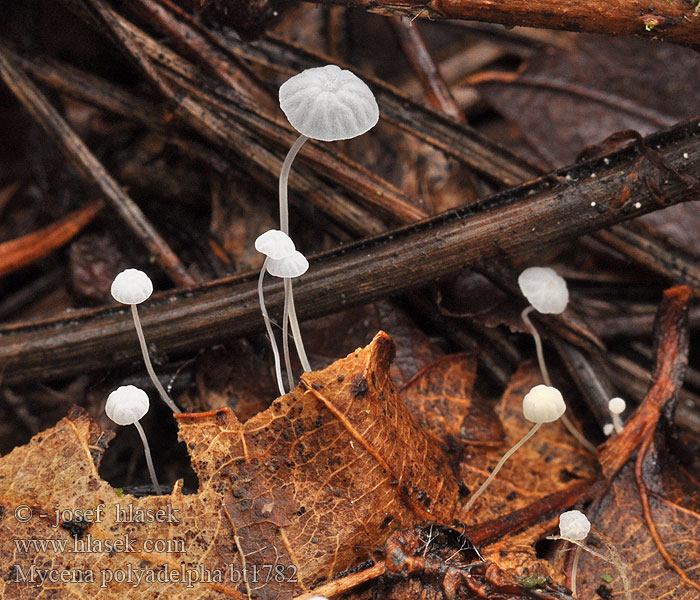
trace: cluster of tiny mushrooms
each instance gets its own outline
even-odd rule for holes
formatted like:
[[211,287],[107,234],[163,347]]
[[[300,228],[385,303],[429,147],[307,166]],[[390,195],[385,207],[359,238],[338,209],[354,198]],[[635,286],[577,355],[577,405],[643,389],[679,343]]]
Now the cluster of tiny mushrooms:
[[[303,344],[294,304],[292,280],[304,274],[310,266],[307,260],[297,249],[289,233],[289,220],[287,183],[293,159],[307,140],[334,141],[349,139],[364,134],[378,122],[379,111],[374,95],[366,84],[354,74],[334,64],[306,70],[286,81],[279,89],[280,106],[290,123],[300,135],[290,149],[282,165],[279,183],[280,228],[267,231],[256,239],[254,248],[265,256],[258,282],[260,307],[272,349],[279,395],[286,394],[279,350],[265,303],[263,288],[265,272],[284,281],[284,300],[282,322],[283,355],[289,390],[294,388],[288,341],[289,327],[304,372],[312,371]],[[523,417],[535,425],[504,454],[485,481],[471,496],[465,507],[468,512],[494,479],[504,463],[546,423],[561,420],[579,443],[595,454],[595,448],[565,416],[566,404],[559,390],[552,386],[544,358],[541,339],[529,316],[534,311],[543,314],[561,314],[567,307],[569,295],[565,280],[549,267],[529,267],[519,275],[518,284],[529,305],[523,310],[521,317],[534,339],[543,385],[536,385],[523,397]],[[136,306],[151,297],[153,286],[150,278],[140,270],[127,269],[116,276],[111,288],[113,299],[130,306],[146,369],[159,395],[174,413],[181,412],[158,379],[151,362]],[[120,386],[109,395],[105,407],[106,415],[118,425],[135,425],[142,440],[148,468],[156,494],[161,493],[145,433],[139,422],[149,409],[149,399],[146,392],[132,385]],[[620,572],[627,599],[631,599],[624,563],[613,546],[606,544],[609,554],[605,556],[582,543],[590,532],[590,524],[584,514],[575,510],[560,515],[560,535],[548,538],[567,541],[616,566]],[[622,398],[612,398],[608,404],[613,422],[605,426],[606,436],[622,430],[621,414],[626,408]],[[577,554],[572,573],[572,587],[575,594]],[[319,595],[315,600],[327,600]]]

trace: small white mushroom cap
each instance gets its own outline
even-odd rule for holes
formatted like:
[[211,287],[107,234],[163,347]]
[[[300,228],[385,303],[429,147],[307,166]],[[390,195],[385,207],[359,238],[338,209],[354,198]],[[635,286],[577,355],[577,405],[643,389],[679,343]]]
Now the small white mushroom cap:
[[295,251],[294,253],[286,257],[279,259],[267,259],[267,272],[274,276],[284,278],[295,278],[304,274],[309,269],[309,263],[302,253]]
[[558,420],[564,413],[566,409],[566,405],[561,394],[558,389],[545,385],[537,385],[530,390],[525,396],[523,400],[523,413],[525,418],[530,421],[536,423],[548,423]]
[[617,415],[621,414],[625,411],[626,407],[626,403],[623,399],[619,397],[615,397],[609,401],[608,405],[610,412]]
[[272,259],[282,259],[294,253],[296,249],[293,241],[287,234],[280,230],[271,229],[258,236],[255,242],[255,247],[257,251]]
[[581,541],[587,537],[591,528],[590,522],[582,512],[577,510],[572,510],[561,513],[559,520],[560,536],[567,539]]
[[131,268],[123,271],[116,276],[111,286],[111,293],[114,299],[120,303],[133,305],[142,303],[150,297],[153,291],[153,285],[151,280],[146,273],[136,269]]
[[138,421],[148,412],[149,406],[149,398],[145,391],[132,385],[121,386],[109,394],[105,407],[105,412],[109,418],[117,424],[124,426],[133,424]]
[[335,141],[357,137],[372,128],[377,123],[379,116],[379,109],[373,94],[369,87],[359,78],[351,72],[334,65],[307,69],[283,83],[279,91],[280,106],[292,126],[300,133],[310,138],[323,141]]
[[518,278],[518,283],[522,293],[537,311],[544,314],[560,314],[565,310],[569,299],[569,295],[566,281],[552,269],[547,267],[531,267],[524,270]]
[[614,429],[614,425],[611,423],[606,423],[603,427],[603,431],[604,435],[609,436],[613,433]]

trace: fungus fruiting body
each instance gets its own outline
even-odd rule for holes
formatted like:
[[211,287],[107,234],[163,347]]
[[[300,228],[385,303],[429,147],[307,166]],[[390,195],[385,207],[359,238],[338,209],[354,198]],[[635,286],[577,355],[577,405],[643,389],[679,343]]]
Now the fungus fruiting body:
[[470,498],[465,508],[466,512],[470,510],[479,496],[485,491],[507,460],[538,431],[543,424],[553,422],[561,418],[567,408],[560,391],[553,387],[544,385],[539,385],[532,388],[523,399],[523,414],[527,420],[534,423],[533,427],[503,455],[489,476],[474,494]]
[[280,261],[296,252],[294,243],[287,234],[279,230],[269,230],[258,237],[255,242],[255,248],[266,257],[260,272],[258,283],[258,294],[261,311],[271,345],[274,358],[276,377],[280,395],[285,394],[281,369],[280,354],[265,303],[263,287],[264,276],[268,269],[268,264],[272,261]]
[[[552,385],[545,362],[541,338],[536,328],[528,315],[534,310],[542,314],[561,314],[566,309],[569,299],[568,287],[565,280],[552,269],[547,267],[531,267],[524,270],[517,279],[521,291],[530,304],[521,312],[521,318],[533,337],[535,342],[537,358],[543,381],[548,386]],[[574,426],[565,414],[561,421],[578,442],[595,455],[596,449]]]
[[623,427],[620,415],[626,410],[626,403],[623,399],[619,397],[615,397],[609,401],[608,406],[610,412],[612,416],[612,422],[614,429],[616,433],[620,433],[622,431]]
[[171,409],[175,413],[181,412],[170,397],[155,374],[150,358],[145,338],[138,313],[137,305],[148,299],[153,291],[152,282],[146,273],[136,269],[126,269],[116,276],[111,286],[111,293],[114,299],[120,303],[130,305],[133,319],[146,369],[161,398]]
[[[335,65],[326,66],[308,69],[294,76],[281,85],[279,92],[280,106],[290,123],[300,134],[288,152],[281,169],[279,183],[280,230],[289,235],[288,200],[288,178],[294,159],[306,140],[335,141],[356,137],[368,131],[378,122],[379,110],[373,94],[367,85],[354,74]],[[283,322],[283,345],[285,349],[285,364],[289,366],[287,331],[284,323],[289,323],[302,367],[307,372],[311,370],[304,348],[293,299],[293,287],[289,277],[285,276],[285,318]]]
[[105,407],[105,412],[112,421],[121,426],[134,425],[139,433],[144,447],[144,451],[149,472],[152,482],[157,494],[161,495],[161,489],[156,476],[148,442],[144,431],[139,421],[149,411],[149,399],[146,392],[132,385],[121,386],[109,394]]
[[556,536],[548,536],[547,539],[567,541],[577,546],[577,550],[572,568],[572,594],[576,597],[576,579],[578,562],[581,549],[611,564],[618,570],[624,587],[626,600],[632,600],[629,581],[624,562],[614,546],[597,533],[596,538],[608,549],[609,557],[583,543],[591,532],[591,525],[586,515],[576,509],[561,514],[559,520],[560,535]]

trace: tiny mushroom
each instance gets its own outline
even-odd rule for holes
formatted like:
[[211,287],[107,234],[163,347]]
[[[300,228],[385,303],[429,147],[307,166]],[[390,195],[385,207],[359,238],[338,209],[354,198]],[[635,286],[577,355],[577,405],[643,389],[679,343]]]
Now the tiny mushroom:
[[623,399],[619,397],[615,397],[609,401],[608,406],[610,412],[612,416],[613,425],[616,433],[620,433],[622,431],[623,427],[620,415],[626,410],[626,403]]
[[[521,312],[521,317],[533,337],[535,342],[537,359],[544,383],[550,387],[552,384],[546,364],[540,335],[529,317],[530,313],[534,310],[542,314],[560,314],[564,312],[568,304],[569,298],[568,288],[565,280],[552,269],[547,267],[528,267],[518,276],[518,284],[522,293],[530,304]],[[595,446],[583,436],[565,414],[561,421],[578,442],[593,454],[597,453]]]
[[118,388],[109,394],[105,407],[105,412],[110,419],[118,425],[125,426],[133,424],[136,428],[142,440],[147,464],[153,485],[157,494],[161,495],[161,489],[156,476],[148,442],[144,431],[139,421],[149,411],[149,398],[145,391],[132,385],[126,385]]
[[560,392],[554,387],[543,385],[537,385],[528,392],[523,399],[523,414],[526,419],[534,423],[533,427],[516,443],[505,453],[494,468],[489,476],[475,493],[470,498],[465,507],[467,512],[471,509],[477,499],[488,487],[507,460],[539,430],[542,424],[553,422],[561,418],[566,410],[566,405]]
[[292,255],[296,252],[294,243],[288,235],[280,230],[269,230],[257,237],[255,247],[257,251],[265,255],[265,260],[261,269],[258,281],[258,294],[261,311],[265,324],[267,333],[270,340],[275,364],[275,368],[278,387],[281,395],[285,394],[282,375],[279,351],[265,303],[263,288],[264,276],[268,269],[268,264],[272,261],[280,261]]
[[627,575],[625,563],[616,548],[601,536],[596,536],[599,543],[595,546],[604,545],[608,552],[607,556],[584,543],[591,530],[591,524],[585,514],[577,510],[571,510],[560,514],[559,525],[560,534],[556,536],[548,536],[547,540],[558,540],[567,541],[577,546],[571,573],[572,595],[576,596],[576,578],[578,562],[581,549],[614,566],[620,574],[620,578],[623,584],[626,600],[632,600],[629,580]]
[[[280,106],[290,123],[300,134],[288,152],[281,169],[279,183],[280,230],[289,234],[288,201],[288,180],[292,162],[303,145],[309,138],[321,141],[336,141],[353,138],[365,133],[377,123],[379,116],[379,109],[373,94],[367,85],[354,74],[335,65],[328,65],[308,69],[292,77],[281,85],[279,92]],[[307,373],[311,369],[303,344],[293,301],[293,287],[290,279],[285,279],[285,302],[286,310],[282,333],[285,344],[285,364],[289,365],[286,322],[291,327],[294,340],[302,367]],[[290,382],[294,379],[288,374]]]
[[145,338],[136,306],[148,299],[153,291],[153,285],[147,274],[139,270],[131,268],[123,271],[116,276],[111,286],[111,293],[114,299],[120,303],[130,305],[133,319],[146,368],[149,375],[161,398],[171,409],[175,413],[181,412],[167,393],[156,375],[151,362]]

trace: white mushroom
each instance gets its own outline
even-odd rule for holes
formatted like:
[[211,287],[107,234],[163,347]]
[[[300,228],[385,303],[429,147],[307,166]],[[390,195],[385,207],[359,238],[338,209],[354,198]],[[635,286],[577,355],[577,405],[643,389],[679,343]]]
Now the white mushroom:
[[133,319],[145,365],[148,373],[161,398],[171,409],[175,413],[181,412],[167,393],[156,375],[151,362],[145,338],[136,306],[148,299],[153,291],[153,285],[147,274],[137,269],[127,269],[116,276],[111,287],[111,293],[114,299],[120,303],[130,305]]
[[559,521],[560,534],[562,538],[566,538],[571,540],[582,541],[588,536],[591,528],[591,524],[585,514],[577,510],[571,510],[560,514]]
[[267,261],[266,270],[273,276],[281,278],[295,278],[301,276],[308,270],[309,264],[306,258],[298,251],[294,251],[291,255],[278,259],[269,258]]
[[623,429],[623,427],[620,415],[626,410],[626,403],[623,399],[619,397],[615,397],[610,400],[608,404],[609,410],[612,416],[613,425],[615,432],[619,434]]
[[[280,231],[289,234],[288,201],[288,180],[292,162],[308,138],[324,141],[335,141],[357,137],[372,128],[378,121],[379,111],[374,95],[366,84],[354,74],[335,65],[326,66],[308,69],[294,76],[281,85],[279,92],[280,106],[291,124],[300,134],[286,156],[281,168],[279,184]],[[285,347],[285,364],[290,365],[286,324],[290,324],[302,368],[307,372],[311,370],[301,336],[292,295],[294,290],[290,279],[285,278],[285,315],[282,334]],[[292,386],[293,377],[288,374]],[[270,256],[273,261],[277,258]]]
[[552,269],[547,267],[531,267],[524,270],[517,279],[521,291],[536,311],[545,314],[559,314],[565,311],[569,299],[569,295],[566,281]]
[[567,541],[577,546],[571,571],[572,595],[576,597],[576,582],[578,562],[581,550],[585,551],[611,564],[618,570],[624,589],[626,600],[632,600],[630,585],[626,570],[626,564],[615,547],[601,536],[596,536],[601,545],[605,546],[608,552],[607,556],[584,543],[591,530],[591,524],[586,515],[576,509],[561,514],[559,520],[560,536],[547,536],[547,540],[560,540]]
[[[521,291],[530,304],[521,312],[521,317],[533,337],[536,347],[536,354],[543,381],[548,386],[552,386],[544,356],[541,337],[528,315],[534,310],[544,314],[559,314],[565,311],[569,299],[569,295],[566,281],[552,269],[547,267],[531,267],[524,270],[517,279]],[[578,442],[593,454],[597,453],[595,446],[584,437],[564,414],[561,421]]]
[[566,405],[561,394],[557,389],[550,386],[538,385],[531,389],[525,396],[523,400],[523,412],[526,419],[536,424],[503,455],[488,477],[475,493],[471,496],[465,507],[467,512],[471,509],[475,502],[491,483],[507,460],[538,431],[542,424],[555,421],[563,415],[566,409]]
[[110,419],[118,425],[125,426],[133,424],[136,428],[141,438],[144,448],[147,465],[152,482],[157,494],[161,495],[161,489],[156,476],[148,442],[144,431],[139,421],[149,411],[149,398],[145,391],[132,385],[126,385],[118,388],[109,394],[105,407],[105,412]]

